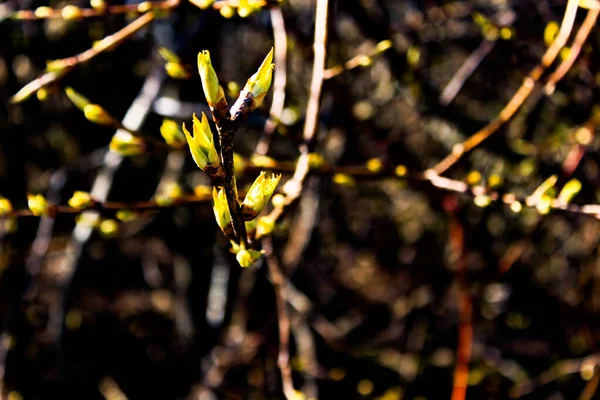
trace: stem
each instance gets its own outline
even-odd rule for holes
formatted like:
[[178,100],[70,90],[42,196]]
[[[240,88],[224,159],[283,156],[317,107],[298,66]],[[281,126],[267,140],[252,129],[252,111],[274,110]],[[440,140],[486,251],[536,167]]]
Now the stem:
[[248,243],[244,220],[241,216],[240,206],[238,199],[238,194],[234,168],[234,161],[233,142],[234,130],[229,128],[218,125],[220,140],[222,162],[225,173],[225,177],[223,183],[230,213],[234,234],[242,248],[246,248]]

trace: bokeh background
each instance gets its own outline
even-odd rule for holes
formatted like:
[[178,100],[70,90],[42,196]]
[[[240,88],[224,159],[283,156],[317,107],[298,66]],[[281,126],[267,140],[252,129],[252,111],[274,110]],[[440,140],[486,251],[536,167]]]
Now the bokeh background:
[[[311,399],[449,399],[452,392],[463,296],[471,300],[472,343],[466,399],[590,399],[597,384],[600,297],[599,222],[594,216],[524,207],[518,212],[503,204],[476,201],[473,195],[452,193],[422,181],[389,177],[352,179],[324,174],[309,177],[302,198],[274,232],[273,248],[288,279],[291,330],[290,359],[295,386]],[[168,208],[121,225],[116,237],[107,238],[95,231],[80,248],[73,249],[75,215],[59,215],[55,219],[26,217],[4,222],[0,254],[0,326],[2,341],[2,397],[9,399],[283,399],[277,362],[278,338],[275,298],[265,261],[243,271],[228,250],[228,243],[216,226],[210,203]],[[330,5],[327,67],[336,66],[360,54],[371,54],[378,42],[390,40],[391,48],[324,82],[316,149],[331,165],[364,167],[374,157],[390,170],[401,164],[414,173],[432,166],[497,115],[547,49],[563,16],[565,0],[458,1],[331,0]],[[225,18],[215,9],[202,10],[185,2],[115,49],[79,66],[38,100],[35,96],[15,106],[9,98],[44,70],[46,61],[75,55],[130,22],[133,16],[109,15],[74,21],[56,20],[22,21],[11,18],[12,11],[73,4],[86,9],[86,2],[10,0],[0,3],[0,193],[18,209],[27,209],[26,193],[41,193],[63,205],[75,190],[89,190],[102,166],[113,130],[89,122],[68,100],[62,89],[70,85],[121,120],[149,79],[158,86],[141,131],[162,141],[159,130],[163,117],[189,123],[192,112],[208,111],[194,64],[199,50],[209,49],[220,80],[233,93],[255,70],[274,43],[269,6],[246,18]],[[575,64],[551,96],[537,88],[508,124],[446,172],[446,177],[526,197],[551,175],[558,175],[557,190],[572,177],[583,184],[574,204],[600,204],[599,138],[594,136],[582,149],[580,162],[565,164],[578,141],[576,130],[597,111],[600,31],[594,27]],[[289,0],[273,6],[281,8],[287,33],[288,53],[285,108],[267,154],[277,161],[294,161],[298,156],[312,69],[315,2],[307,0]],[[165,176],[178,182],[186,193],[207,182],[187,153],[181,165],[162,149],[124,160],[115,170],[108,199],[129,202],[148,200]],[[263,131],[272,93],[236,135],[235,151],[249,159]],[[441,94],[464,62],[483,45],[490,48],[454,98],[446,99]],[[193,73],[185,82],[167,77],[157,51],[161,45],[175,51]],[[255,176],[250,172],[239,177],[241,186],[250,184]],[[580,9],[573,29],[580,27],[585,11]]]

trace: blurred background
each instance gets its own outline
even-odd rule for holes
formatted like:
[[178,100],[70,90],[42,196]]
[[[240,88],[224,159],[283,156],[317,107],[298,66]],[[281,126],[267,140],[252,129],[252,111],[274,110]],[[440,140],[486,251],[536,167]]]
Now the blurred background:
[[[568,2],[559,0],[484,0],[458,1],[329,0],[326,68],[314,150],[331,166],[365,168],[374,174],[313,174],[306,180],[301,198],[277,226],[272,239],[273,254],[284,274],[290,327],[289,363],[299,399],[461,399],[456,378],[467,377],[466,399],[593,399],[598,382],[600,289],[599,222],[595,216],[563,211],[536,204],[504,204],[485,196],[442,189],[426,180],[410,178],[441,161],[453,148],[497,116],[556,37]],[[0,255],[0,367],[3,399],[284,399],[278,363],[278,314],[267,260],[241,270],[215,222],[210,202],[198,202],[117,220],[100,230],[76,229],[76,214],[3,219]],[[112,49],[76,66],[70,73],[17,105],[10,97],[45,71],[47,61],[77,55],[134,20],[136,13],[105,14],[89,18],[24,20],[14,12],[46,6],[59,9],[69,5],[90,9],[85,1],[8,0],[0,3],[0,192],[18,210],[27,209],[27,193],[43,193],[53,204],[65,204],[75,190],[89,191],[100,180],[109,200],[128,203],[149,200],[165,182],[177,182],[186,195],[209,183],[188,154],[158,147],[122,160],[106,154],[114,129],[92,123],[68,100],[63,88],[70,86],[144,134],[162,141],[160,128],[165,118],[190,124],[192,113],[208,112],[195,64],[198,51],[206,49],[231,102],[274,44],[273,18],[282,17],[287,46],[285,103],[265,154],[278,162],[294,162],[298,157],[312,75],[316,1],[292,0],[267,4],[242,19],[234,10],[229,14],[213,4],[205,10],[184,1]],[[600,204],[600,180],[598,123],[600,32],[594,25],[576,61],[551,95],[543,91],[548,72],[507,124],[444,173],[452,181],[526,199],[551,176],[558,178],[542,194],[553,199],[571,178],[582,184],[572,204]],[[264,133],[274,91],[236,134],[235,151],[249,161]],[[168,76],[157,50],[162,46],[175,52],[191,78],[182,81]],[[240,167],[239,186],[248,187],[258,172]],[[551,73],[573,51],[570,41],[547,71]],[[571,40],[591,11],[578,9]]]

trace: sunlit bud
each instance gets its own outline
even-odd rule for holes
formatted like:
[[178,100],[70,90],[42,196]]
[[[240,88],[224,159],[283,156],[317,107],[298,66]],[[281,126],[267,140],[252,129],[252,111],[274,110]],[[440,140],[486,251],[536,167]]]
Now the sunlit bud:
[[72,20],[77,19],[81,17],[81,9],[73,5],[68,5],[63,8],[61,12],[61,16],[66,20]]
[[403,177],[407,175],[408,171],[406,166],[402,165],[398,165],[395,169],[395,175],[399,177]]
[[165,64],[165,69],[167,73],[171,78],[178,79],[189,79],[191,75],[190,74],[181,63],[169,62]]
[[582,185],[580,181],[576,179],[572,179],[566,183],[560,192],[557,199],[562,204],[568,204],[572,199],[575,196],[581,191]]
[[195,114],[193,116],[193,138],[183,123],[183,131],[187,140],[190,151],[195,162],[201,169],[211,176],[223,176],[223,171],[221,167],[220,158],[215,148],[213,135],[206,115],[202,112],[202,117],[199,121]]
[[240,17],[245,18],[255,11],[260,9],[260,3],[257,2],[252,0],[239,0],[238,10],[238,14]]
[[95,201],[92,197],[90,193],[82,191],[75,191],[72,197],[68,201],[69,206],[73,208],[80,209],[84,209],[92,207],[95,203]]
[[201,79],[204,92],[209,106],[213,107],[217,107],[220,103],[225,101],[224,96],[224,92],[218,81],[216,73],[211,63],[210,54],[206,49],[198,54],[198,68]]
[[11,202],[7,199],[3,197],[0,197],[0,215],[5,215],[11,212],[12,212],[13,208]]
[[67,96],[75,106],[79,109],[83,111],[83,110],[87,105],[91,104],[90,100],[85,97],[70,87],[66,87],[64,92],[68,95]]
[[338,173],[333,176],[333,182],[339,185],[344,186],[353,186],[357,185],[355,180],[352,176],[347,174]]
[[225,5],[220,8],[220,13],[223,17],[228,19],[233,17],[235,12],[233,8],[232,7],[228,5]]
[[129,209],[122,209],[118,211],[117,211],[115,215],[116,219],[123,222],[129,222],[138,219],[138,213],[135,212]]
[[99,226],[99,230],[102,236],[106,238],[113,238],[117,236],[119,232],[120,228],[119,223],[113,219],[107,219],[103,221],[102,221],[100,225]]
[[271,200],[272,204],[275,208],[281,208],[285,206],[286,201],[286,197],[282,194],[275,194],[272,198]]
[[152,9],[152,5],[149,1],[145,1],[141,3],[140,3],[137,8],[138,12],[143,13],[150,11]]
[[199,185],[194,188],[194,193],[196,197],[201,198],[210,198],[211,195],[212,197],[212,188],[209,186],[203,185]]
[[114,134],[109,146],[110,150],[123,156],[133,156],[138,155],[144,153],[145,149],[145,144],[142,138],[133,136],[131,133],[121,130]]
[[214,0],[194,0],[193,4],[197,5],[199,8],[204,9],[205,9],[211,6],[214,2]]
[[256,156],[252,156],[251,161],[256,167],[265,168],[274,168],[277,164],[276,160],[270,157],[263,155],[254,155]]
[[274,221],[271,217],[265,216],[263,217],[262,217],[257,220],[256,235],[257,238],[270,235],[271,234],[273,230],[275,225]]
[[263,252],[250,249],[241,249],[236,253],[236,258],[241,267],[249,267],[258,261],[262,256]]
[[64,59],[60,59],[56,60],[52,60],[47,62],[46,66],[46,70],[50,72],[54,72],[59,73],[64,72],[68,66],[67,61]]
[[97,10],[103,10],[105,9],[107,5],[105,1],[103,0],[90,0],[90,3],[91,7]]
[[52,12],[52,10],[50,7],[44,6],[40,6],[42,7],[38,7],[34,12],[35,17],[38,18],[46,18],[50,16]]
[[254,218],[262,211],[272,195],[282,175],[277,175],[273,174],[269,177],[265,176],[264,170],[255,181],[247,193],[241,208],[242,215],[245,220],[250,220]]
[[231,224],[231,217],[229,211],[226,195],[224,189],[218,189],[213,187],[213,209],[216,221],[219,226],[226,236],[232,236],[233,230]]
[[43,87],[37,91],[36,96],[37,97],[39,101],[46,101],[49,97],[50,92],[49,91],[47,88]]
[[182,196],[183,192],[180,185],[177,182],[171,181],[165,184],[162,188],[161,193],[156,197],[156,201],[158,205],[164,207],[172,205],[174,202]]
[[173,148],[180,149],[184,147],[186,143],[186,138],[183,132],[176,121],[169,119],[164,119],[162,125],[161,123],[160,132],[165,141],[169,146]]
[[315,153],[311,153],[308,155],[309,159],[309,167],[314,170],[321,170],[326,164],[326,162],[324,158],[321,154]]
[[376,158],[372,158],[367,161],[366,166],[369,171],[373,173],[378,173],[382,171],[383,169],[383,164],[380,160]]
[[272,80],[273,71],[275,66],[272,62],[273,58],[273,48],[272,48],[262,63],[257,72],[253,75],[251,77],[246,84],[246,88],[251,92],[255,100],[255,107],[260,106],[270,87]]
[[75,221],[78,225],[82,225],[90,227],[94,227],[94,228],[98,226],[100,222],[100,215],[96,213],[81,213],[75,217]]
[[86,118],[90,121],[100,125],[104,125],[116,127],[120,125],[118,121],[99,105],[95,104],[87,104],[83,109],[84,114]]
[[32,213],[36,216],[40,216],[44,214],[48,211],[49,207],[47,202],[44,196],[40,194],[35,195],[29,194],[27,195],[28,201],[28,206]]

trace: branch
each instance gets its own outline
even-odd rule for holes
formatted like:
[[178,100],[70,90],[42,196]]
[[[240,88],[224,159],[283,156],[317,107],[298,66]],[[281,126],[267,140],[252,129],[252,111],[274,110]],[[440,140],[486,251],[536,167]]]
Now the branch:
[[442,92],[439,99],[440,103],[445,106],[451,103],[463,86],[466,80],[470,77],[481,62],[489,53],[493,48],[496,42],[497,41],[483,40],[476,50],[471,53],[463,63],[446,86]]
[[303,134],[303,142],[300,146],[300,152],[301,154],[292,177],[284,186],[283,190],[286,195],[285,201],[273,209],[268,218],[275,222],[284,214],[285,210],[299,198],[302,191],[303,184],[310,170],[309,159],[309,151],[316,132],[324,75],[326,55],[328,0],[317,0],[316,8],[314,44],[314,57],[309,99],[306,112],[306,117]]
[[600,9],[590,9],[588,12],[584,21],[576,35],[568,55],[550,76],[547,81],[544,90],[547,95],[553,94],[557,82],[561,80],[568,71],[569,71],[580,52],[583,45],[587,39],[590,33],[592,28],[596,25],[596,21],[600,12]]
[[275,293],[278,323],[279,341],[279,347],[277,364],[281,372],[283,391],[288,400],[298,398],[293,385],[291,369],[289,363],[289,348],[290,322],[287,309],[287,289],[284,276],[279,261],[273,251],[272,239],[268,237],[262,241],[262,246],[266,256],[272,285]]
[[434,166],[429,170],[439,175],[446,171],[462,158],[462,156],[480,144],[494,133],[506,122],[510,119],[524,102],[528,98],[542,74],[554,61],[556,57],[565,44],[571,31],[579,4],[579,0],[569,0],[565,12],[558,35],[542,57],[541,61],[529,74],[524,80],[521,86],[501,111],[496,118],[483,128],[461,143],[455,145],[452,151],[453,152]]
[[285,92],[287,80],[287,37],[283,15],[280,8],[272,8],[270,12],[274,38],[274,59],[276,66],[273,84],[273,98],[269,114],[269,118],[265,125],[263,133],[255,150],[255,154],[262,155],[267,154],[272,137],[283,112],[285,101]]
[[[77,55],[58,60],[52,61],[53,70],[46,72],[25,86],[14,95],[11,99],[11,103],[17,103],[26,99],[39,90],[52,84],[58,81],[68,74],[78,65],[88,61],[100,54],[115,48],[144,27],[154,20],[155,16],[154,12],[148,12],[135,20],[117,32],[104,38],[89,49]],[[172,0],[170,3],[172,7],[178,4],[180,0]]]
[[471,358],[473,333],[472,318],[472,302],[467,288],[466,277],[467,267],[464,252],[464,230],[457,218],[453,214],[450,219],[449,234],[449,241],[452,253],[451,257],[455,260],[456,266],[456,278],[459,321],[458,326],[458,343],[456,360],[456,365],[454,370],[453,387],[451,400],[464,400],[466,396],[469,372],[469,363]]

